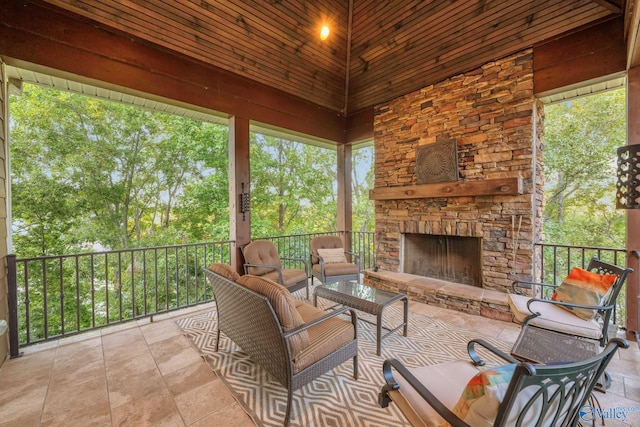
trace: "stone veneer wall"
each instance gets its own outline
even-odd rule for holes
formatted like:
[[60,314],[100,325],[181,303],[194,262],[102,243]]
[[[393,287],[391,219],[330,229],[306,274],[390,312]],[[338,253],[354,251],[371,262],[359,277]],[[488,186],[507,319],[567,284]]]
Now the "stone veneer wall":
[[401,234],[405,232],[482,237],[483,288],[504,291],[516,277],[532,279],[534,237],[540,235],[543,186],[541,154],[543,110],[533,95],[533,57],[530,49],[490,63],[477,69],[424,88],[376,107],[374,122],[375,166],[375,188],[416,185],[416,147],[447,140],[455,140],[457,144],[459,181],[467,181],[511,177],[522,177],[524,185],[523,195],[511,195],[387,200],[375,202],[376,222],[376,250],[377,264],[382,270],[400,272]]

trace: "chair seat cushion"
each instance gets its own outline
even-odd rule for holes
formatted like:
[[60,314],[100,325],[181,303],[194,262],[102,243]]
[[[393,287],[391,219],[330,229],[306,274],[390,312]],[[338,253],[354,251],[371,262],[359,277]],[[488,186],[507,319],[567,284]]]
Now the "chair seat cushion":
[[[560,306],[549,303],[538,302],[531,305],[531,309],[542,314],[541,315],[529,321],[529,324],[537,326],[541,328],[553,330],[564,333],[594,339],[600,339],[602,336],[602,326],[595,320],[585,320],[562,308]],[[524,322],[526,318],[532,314],[527,308],[527,302],[531,299],[527,296],[512,294],[508,294],[508,302],[515,319],[520,323]]]
[[[479,370],[467,361],[457,360],[447,363],[410,369],[411,373],[449,409],[453,409],[471,378],[478,374]],[[414,388],[409,385],[400,374],[394,374],[394,378],[400,386],[398,390],[388,392],[391,398],[398,406],[413,426],[439,427],[445,420],[430,406],[426,403]]]
[[[303,350],[294,360],[294,372],[298,372],[326,356],[354,339],[355,335],[352,323],[350,321],[335,317],[327,320],[309,329],[310,345]],[[296,307],[302,319],[306,323],[321,317],[327,314],[327,312],[310,304],[304,303],[300,303]]]
[[[327,277],[331,276],[335,276],[351,274],[358,274],[358,268],[356,264],[348,263],[333,263],[331,264],[325,264],[325,269],[324,273]],[[313,266],[314,271],[321,273],[321,269],[319,263]]]
[[[283,285],[287,288],[300,282],[307,281],[307,275],[304,270],[294,269],[282,269],[281,272],[283,281]],[[278,282],[279,278],[277,271],[272,271],[261,276],[267,278],[276,282]]]

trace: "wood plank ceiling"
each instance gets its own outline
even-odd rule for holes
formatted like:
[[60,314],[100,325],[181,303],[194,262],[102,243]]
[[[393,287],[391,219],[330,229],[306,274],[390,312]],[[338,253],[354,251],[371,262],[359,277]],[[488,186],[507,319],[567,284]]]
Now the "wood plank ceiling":
[[[430,0],[198,0],[46,0],[46,2],[91,19],[107,27],[197,59],[347,115],[355,113],[520,50],[539,44],[575,30],[622,14],[625,0]],[[331,34],[325,42],[318,37],[322,23],[330,25]]]

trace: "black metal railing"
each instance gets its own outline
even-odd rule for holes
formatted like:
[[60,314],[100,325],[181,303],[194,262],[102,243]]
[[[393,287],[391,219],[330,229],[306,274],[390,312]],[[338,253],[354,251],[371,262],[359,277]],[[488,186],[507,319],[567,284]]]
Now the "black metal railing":
[[[213,262],[230,262],[231,241],[216,242],[98,252],[67,255],[17,259],[11,255],[8,263],[10,280],[9,287],[15,290],[14,302],[10,302],[17,319],[17,329],[13,332],[19,345],[24,346],[71,335],[90,330],[171,311],[211,301],[212,295],[201,269]],[[17,347],[12,345],[12,357],[16,356]]]
[[[9,303],[11,356],[15,358],[19,347],[59,338],[107,326],[171,311],[211,301],[212,297],[201,269],[213,262],[230,262],[230,255],[235,246],[233,241],[216,242],[98,252],[92,253],[17,259],[14,254],[8,256]],[[540,268],[540,281],[559,285],[573,266],[585,267],[593,257],[621,266],[626,266],[627,254],[625,249],[545,244],[536,244],[535,249]],[[351,243],[351,251],[360,255],[363,269],[375,268],[375,253],[374,232],[337,231],[332,232],[263,237],[276,243],[280,257],[309,259],[309,243],[313,237],[324,235],[348,236]],[[623,327],[626,322],[626,296],[623,288],[617,303],[615,323]]]
[[[590,260],[595,257],[605,262],[622,267],[627,267],[627,251],[623,248],[611,248],[547,244],[540,243],[535,245],[536,255],[536,259],[540,259],[540,277],[536,279],[545,283],[559,285],[568,274],[573,267],[577,267],[586,268]],[[620,293],[614,309],[614,315],[612,316],[614,323],[620,327],[626,327],[626,282]]]

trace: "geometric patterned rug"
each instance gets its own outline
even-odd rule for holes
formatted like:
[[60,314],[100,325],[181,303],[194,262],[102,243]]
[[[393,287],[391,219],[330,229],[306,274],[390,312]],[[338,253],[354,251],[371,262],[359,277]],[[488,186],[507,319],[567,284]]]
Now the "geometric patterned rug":
[[[499,348],[508,351],[512,345],[435,319],[413,313],[409,314],[408,337],[402,337],[399,332],[383,338],[381,356],[375,355],[375,326],[361,319],[368,316],[358,311],[359,380],[353,378],[353,365],[351,359],[294,392],[293,396],[290,426],[295,427],[358,426],[395,427],[408,425],[400,411],[392,404],[387,408],[380,408],[377,402],[378,393],[384,382],[382,374],[382,363],[387,358],[394,357],[409,367],[425,366],[462,358],[467,360],[466,343],[472,338],[483,338]],[[285,412],[287,395],[286,390],[223,334],[221,334],[220,351],[215,353],[216,310],[177,320],[177,324],[200,352],[213,371],[221,378],[241,405],[259,427],[282,426]],[[385,309],[384,325],[397,325],[401,318],[401,308],[393,306]]]

